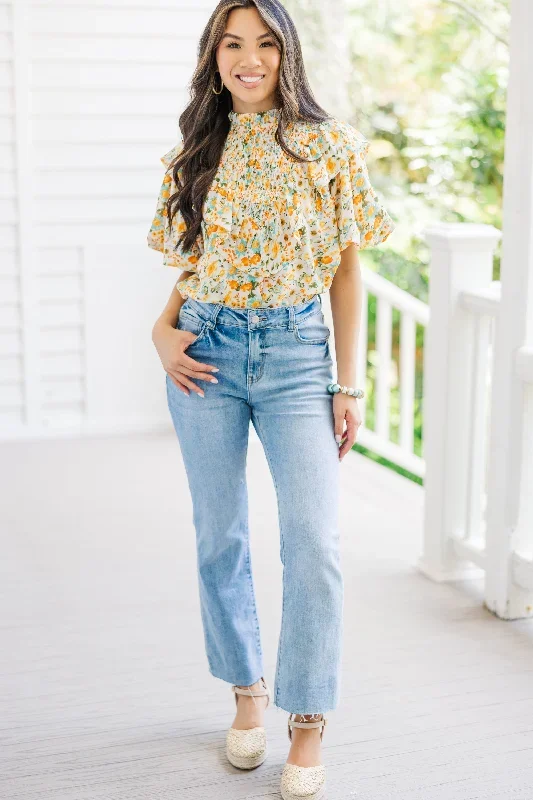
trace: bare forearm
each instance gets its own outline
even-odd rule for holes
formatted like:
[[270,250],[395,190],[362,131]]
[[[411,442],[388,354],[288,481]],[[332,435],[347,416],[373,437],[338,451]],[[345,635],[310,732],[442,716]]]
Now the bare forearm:
[[356,246],[350,246],[342,252],[341,260],[330,289],[330,300],[333,319],[336,358],[337,366],[337,379],[340,384],[360,388],[357,383],[363,377],[357,375],[356,370],[361,316],[362,296],[362,283],[360,266]]
[[[185,300],[176,287],[175,284],[165,307],[156,321],[154,328],[155,328],[161,325],[170,325],[175,328],[178,318],[180,309]],[[190,271],[183,271],[178,278],[176,283],[186,278],[192,274]]]

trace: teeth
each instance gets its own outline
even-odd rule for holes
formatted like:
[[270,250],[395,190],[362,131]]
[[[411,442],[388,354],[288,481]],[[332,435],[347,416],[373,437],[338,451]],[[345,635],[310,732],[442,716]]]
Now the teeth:
[[238,76],[241,81],[251,83],[255,83],[260,81],[264,76],[250,77],[248,77]]

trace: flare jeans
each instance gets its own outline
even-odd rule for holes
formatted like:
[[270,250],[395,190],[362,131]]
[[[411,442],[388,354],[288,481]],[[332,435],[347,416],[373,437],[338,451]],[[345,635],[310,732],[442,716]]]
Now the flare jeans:
[[333,397],[326,388],[333,379],[329,342],[330,331],[324,319],[320,296],[290,307],[242,309],[185,298],[176,327],[198,335],[185,352],[195,360],[218,367],[217,382],[196,381],[205,393],[203,398],[193,391],[187,396],[166,376],[168,405],[185,466],[192,501],[201,614],[209,672],[231,684],[250,685],[264,675],[263,655],[252,573],[249,539],[246,464],[250,420],[262,444],[276,491],[283,579],[282,611],[273,696],[273,704],[289,712],[304,714],[321,713],[334,709],[338,703],[343,622],[343,580],[340,565],[338,516],[339,466],[338,447],[334,438]]

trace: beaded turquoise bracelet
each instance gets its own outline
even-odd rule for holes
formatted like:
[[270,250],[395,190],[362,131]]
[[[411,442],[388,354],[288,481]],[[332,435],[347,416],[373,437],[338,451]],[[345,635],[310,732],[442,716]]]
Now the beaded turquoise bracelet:
[[327,386],[328,393],[333,394],[341,392],[360,399],[364,397],[364,391],[361,389],[353,389],[355,388],[340,385],[337,383],[332,383]]

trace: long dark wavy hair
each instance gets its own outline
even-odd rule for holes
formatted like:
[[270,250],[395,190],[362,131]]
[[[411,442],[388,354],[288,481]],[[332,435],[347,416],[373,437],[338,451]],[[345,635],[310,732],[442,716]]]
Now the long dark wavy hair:
[[216,50],[226,29],[228,15],[233,9],[255,7],[276,42],[281,54],[277,98],[280,114],[275,136],[276,141],[287,154],[301,162],[308,161],[288,148],[285,138],[286,127],[300,120],[318,124],[330,117],[314,99],[305,71],[299,38],[293,21],[279,0],[221,0],[212,14],[199,40],[197,65],[189,86],[191,100],[179,118],[183,146],[172,164],[172,172],[177,191],[169,197],[166,204],[169,225],[179,208],[186,225],[186,230],[179,238],[176,249],[181,246],[183,252],[190,251],[201,232],[202,212],[204,201],[217,171],[230,127],[228,113],[232,108],[231,94],[225,85],[219,95],[214,93],[213,86],[218,90],[220,78],[216,81],[217,67]]

